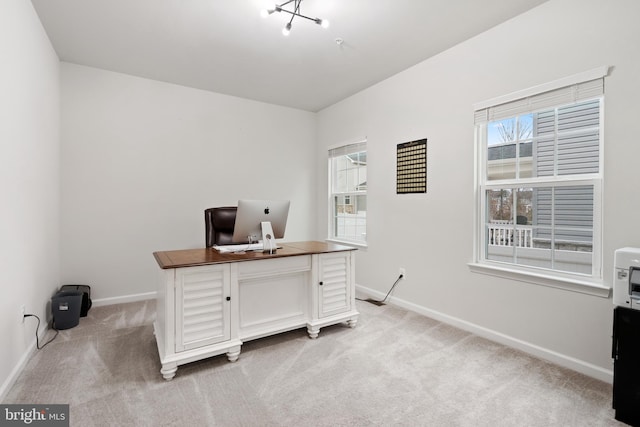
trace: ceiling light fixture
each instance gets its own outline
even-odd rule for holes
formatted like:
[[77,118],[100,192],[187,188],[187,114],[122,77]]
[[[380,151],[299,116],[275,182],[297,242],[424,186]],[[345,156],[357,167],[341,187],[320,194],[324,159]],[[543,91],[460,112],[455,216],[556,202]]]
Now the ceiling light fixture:
[[[275,12],[284,12],[290,14],[291,18],[282,31],[283,35],[288,36],[292,26],[293,19],[297,16],[314,22],[324,28],[329,28],[329,21],[325,19],[313,18],[300,14],[300,6],[303,0],[290,0],[278,5],[273,5],[266,9],[261,10],[261,16],[266,18],[267,17]],[[290,10],[283,7],[290,5],[294,9]]]

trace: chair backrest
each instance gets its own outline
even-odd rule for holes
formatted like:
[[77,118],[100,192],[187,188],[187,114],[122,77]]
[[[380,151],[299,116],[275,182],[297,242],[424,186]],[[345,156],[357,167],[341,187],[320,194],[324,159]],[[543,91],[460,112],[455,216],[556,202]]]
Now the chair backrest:
[[[211,247],[214,245],[226,245],[234,243],[232,239],[235,223],[237,207],[216,207],[214,208],[209,208],[204,210],[205,220],[205,241],[206,247]],[[235,242],[239,243],[243,242]]]

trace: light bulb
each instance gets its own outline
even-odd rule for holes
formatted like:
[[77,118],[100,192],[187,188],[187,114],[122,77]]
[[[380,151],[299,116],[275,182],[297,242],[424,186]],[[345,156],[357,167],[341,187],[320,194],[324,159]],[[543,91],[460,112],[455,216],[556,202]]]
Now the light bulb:
[[328,28],[330,24],[329,20],[323,19],[322,19],[320,24],[322,28]]
[[283,28],[282,33],[284,36],[288,36],[290,32],[291,28],[291,23],[287,23],[285,27]]
[[263,9],[261,9],[260,13],[261,17],[265,18],[267,17],[276,11],[277,7],[275,4],[271,3],[270,3]]

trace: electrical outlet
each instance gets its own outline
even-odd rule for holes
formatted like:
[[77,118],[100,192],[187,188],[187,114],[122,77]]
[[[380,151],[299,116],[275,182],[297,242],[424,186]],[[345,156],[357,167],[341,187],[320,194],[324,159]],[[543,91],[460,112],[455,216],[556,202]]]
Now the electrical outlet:
[[405,268],[402,268],[402,266],[399,270],[399,275],[401,275],[404,280],[406,277],[406,273]]
[[25,305],[21,305],[20,308],[20,315],[21,323],[24,323],[24,318],[25,320],[24,314],[25,316],[26,310]]

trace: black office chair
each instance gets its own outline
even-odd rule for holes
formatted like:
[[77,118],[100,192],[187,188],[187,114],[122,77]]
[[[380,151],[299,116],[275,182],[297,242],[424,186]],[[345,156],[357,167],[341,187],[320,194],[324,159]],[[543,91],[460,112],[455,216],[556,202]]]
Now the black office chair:
[[205,240],[206,247],[211,247],[214,245],[227,245],[235,243],[247,243],[245,242],[232,242],[232,238],[234,229],[237,207],[217,207],[213,208],[209,208],[204,210],[205,220]]

